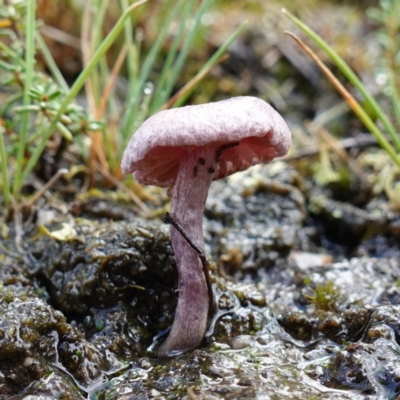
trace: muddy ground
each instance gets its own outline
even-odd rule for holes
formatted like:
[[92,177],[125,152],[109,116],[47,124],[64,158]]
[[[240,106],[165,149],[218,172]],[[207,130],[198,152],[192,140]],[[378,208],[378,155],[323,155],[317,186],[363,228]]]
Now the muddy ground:
[[[1,390],[5,399],[52,399],[231,398],[319,398],[334,399],[395,398],[400,388],[399,362],[400,294],[400,270],[397,238],[399,213],[382,212],[383,203],[375,203],[368,211],[331,199],[318,188],[315,193],[294,169],[281,161],[269,166],[259,167],[213,184],[206,207],[204,222],[206,246],[212,263],[212,278],[216,306],[210,319],[209,329],[202,347],[190,354],[168,361],[156,359],[157,337],[171,324],[176,302],[174,270],[167,226],[159,219],[138,218],[129,206],[106,198],[90,197],[73,205],[73,212],[60,213],[49,200],[42,211],[50,214],[53,221],[46,224],[51,233],[70,227],[69,237],[62,240],[26,233],[23,243],[26,254],[18,254],[10,239],[3,241],[0,340]],[[329,236],[339,231],[343,240],[334,242]],[[363,240],[366,231],[375,232],[369,240]],[[328,247],[340,248],[335,256]],[[67,210],[71,205],[61,203]]]

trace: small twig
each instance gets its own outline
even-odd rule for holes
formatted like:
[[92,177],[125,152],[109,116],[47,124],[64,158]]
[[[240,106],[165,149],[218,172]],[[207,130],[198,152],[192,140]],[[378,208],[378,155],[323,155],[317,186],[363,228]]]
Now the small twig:
[[178,231],[192,248],[194,249],[199,256],[199,258],[207,264],[207,263],[203,250],[195,244],[187,234],[183,228],[178,222],[173,219],[171,215],[167,212],[164,219],[165,222],[170,224],[175,227]]
[[88,136],[92,139],[91,151],[91,155],[90,157],[93,163],[94,164],[90,163],[90,168],[91,172],[95,170],[91,168],[95,163],[95,160],[102,164],[103,167],[107,170],[109,170],[109,164],[106,156],[104,152],[103,139],[102,141],[101,131],[90,131],[92,132],[88,132]]
[[81,42],[80,38],[70,34],[66,32],[56,28],[48,25],[43,25],[40,30],[43,35],[59,43],[69,46],[73,48],[81,51]]
[[338,141],[323,127],[321,126],[315,129],[313,123],[309,123],[311,124],[306,124],[307,128],[311,131],[315,131],[315,132],[339,157],[343,162],[349,166],[349,167],[359,179],[363,180],[364,178],[363,171],[354,159],[350,158],[346,152],[342,147],[338,145]]
[[210,304],[210,308],[214,307],[213,306],[213,301],[212,288],[210,276],[208,269],[208,262],[205,256],[204,251],[193,242],[184,229],[178,222],[173,219],[171,215],[167,212],[164,219],[165,222],[171,224],[175,228],[198,255],[202,265],[203,272],[205,276],[206,281],[208,290]]
[[[378,144],[376,139],[370,134],[359,134],[355,137],[337,141],[337,146],[343,149],[362,148],[370,146],[373,146]],[[320,151],[319,146],[311,146],[304,148],[295,154],[284,157],[282,159],[288,162],[298,160],[303,158],[312,156],[317,155]]]
[[96,160],[96,167],[100,173],[112,183],[119,189],[124,192],[128,194],[131,199],[144,213],[148,214],[151,212],[148,208],[136,194],[130,190],[116,178],[106,169],[98,162]]
[[68,170],[64,168],[60,169],[56,172],[56,173],[41,189],[36,192],[32,198],[28,201],[23,203],[21,208],[25,211],[30,209],[37,200],[48,190],[53,186],[60,177],[68,173]]

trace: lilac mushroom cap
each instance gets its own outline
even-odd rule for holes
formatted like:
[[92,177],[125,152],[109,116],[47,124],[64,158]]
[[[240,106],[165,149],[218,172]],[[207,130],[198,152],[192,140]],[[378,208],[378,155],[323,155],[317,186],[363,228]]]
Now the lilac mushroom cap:
[[209,146],[217,148],[224,144],[239,142],[238,146],[223,151],[218,170],[214,176],[214,180],[219,179],[257,164],[269,162],[275,158],[286,155],[291,144],[291,134],[284,120],[269,104],[262,100],[254,97],[237,97],[222,101],[161,111],[144,122],[131,139],[124,153],[121,166],[125,174],[131,173],[139,183],[167,187],[173,185],[177,174],[182,153],[189,151],[194,147]]
[[[246,169],[256,164],[269,162],[275,158],[286,155],[291,143],[291,134],[282,117],[268,104],[260,99],[252,97],[238,97],[223,101],[162,111],[154,115],[144,122],[131,139],[124,153],[121,166],[124,173],[131,173],[139,183],[168,187],[171,200],[171,216],[185,231],[197,248],[204,249],[202,229],[202,217],[209,187],[212,181]],[[159,356],[171,356],[192,350],[199,345],[205,334],[209,309],[207,281],[198,255],[177,230],[171,225],[171,239],[174,250],[179,277],[178,288],[179,296],[173,324],[168,337],[159,350]]]

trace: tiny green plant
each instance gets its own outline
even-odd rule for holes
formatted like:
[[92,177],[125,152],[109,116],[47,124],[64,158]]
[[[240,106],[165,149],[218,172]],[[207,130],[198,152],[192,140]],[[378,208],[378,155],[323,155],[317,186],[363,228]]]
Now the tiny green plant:
[[[89,0],[83,8],[81,43],[82,47],[83,69],[70,88],[65,81],[42,37],[40,29],[41,22],[36,19],[36,0],[10,0],[0,4],[0,36],[5,39],[0,41],[0,57],[1,85],[10,92],[0,107],[0,185],[6,210],[20,203],[24,194],[23,189],[29,177],[37,166],[50,139],[56,135],[66,142],[74,141],[80,146],[82,155],[86,160],[91,176],[98,172],[114,182],[121,177],[119,166],[123,150],[132,133],[141,125],[142,121],[160,109],[174,107],[182,104],[210,69],[222,60],[228,47],[243,30],[248,22],[241,24],[187,84],[175,95],[176,86],[196,40],[206,32],[201,23],[214,0],[165,1],[160,5],[162,23],[153,42],[144,49],[142,29],[135,26],[137,10],[143,9],[147,0],[136,1],[124,0],[117,2]],[[121,15],[108,34],[104,34],[103,23],[110,7],[120,7]],[[117,97],[114,88],[117,78],[124,68],[128,85],[123,98]],[[106,57],[111,46],[120,50],[111,66]],[[51,75],[41,72],[36,59],[40,53]],[[160,72],[155,73],[160,64],[161,52],[167,44],[168,49]],[[76,99],[83,94],[84,88],[88,107],[80,106]],[[90,137],[89,141],[81,139],[85,136]]]
[[340,289],[336,286],[332,280],[326,280],[328,281],[318,284],[316,284],[315,288],[311,288],[311,294],[304,294],[309,303],[314,305],[315,309],[318,311],[337,311],[340,302],[341,294]]

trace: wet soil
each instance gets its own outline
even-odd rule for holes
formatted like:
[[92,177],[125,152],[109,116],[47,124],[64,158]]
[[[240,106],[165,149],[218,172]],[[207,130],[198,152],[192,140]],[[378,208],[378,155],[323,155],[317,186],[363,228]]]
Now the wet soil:
[[[88,196],[82,201],[69,206],[73,212],[62,213],[49,201],[41,209],[53,216],[46,226],[49,233],[56,233],[67,226],[69,234],[60,239],[38,233],[37,227],[23,237],[24,256],[14,247],[12,223],[0,251],[2,256],[0,303],[0,392],[3,399],[138,399],[155,398],[254,399],[311,398],[335,399],[396,398],[400,390],[399,360],[400,350],[400,267],[396,232],[399,216],[396,212],[384,213],[369,211],[336,200],[307,183],[294,168],[280,161],[268,166],[260,166],[212,184],[206,207],[204,221],[205,240],[211,271],[215,301],[207,334],[200,349],[171,360],[157,360],[155,350],[172,321],[176,302],[176,276],[167,226],[159,218],[145,219],[136,215],[128,203]],[[334,241],[338,231],[352,239]],[[365,240],[364,233],[373,229],[374,235]],[[384,204],[375,201],[377,211]]]

